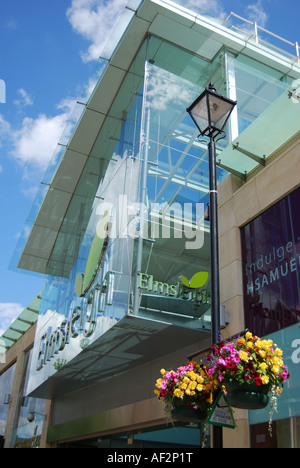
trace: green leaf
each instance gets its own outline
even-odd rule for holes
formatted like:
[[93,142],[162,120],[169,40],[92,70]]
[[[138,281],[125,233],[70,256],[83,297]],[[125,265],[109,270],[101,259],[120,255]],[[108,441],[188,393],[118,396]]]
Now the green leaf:
[[190,286],[190,284],[187,278],[183,275],[181,275],[181,280],[184,285],[189,288]]
[[207,272],[197,272],[192,278],[190,282],[190,288],[195,289],[197,289],[205,285],[208,279],[209,273]]

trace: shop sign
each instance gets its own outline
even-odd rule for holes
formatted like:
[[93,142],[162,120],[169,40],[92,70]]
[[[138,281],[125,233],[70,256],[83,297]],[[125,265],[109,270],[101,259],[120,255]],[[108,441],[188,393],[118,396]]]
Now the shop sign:
[[[50,326],[41,338],[39,349],[36,369],[39,370],[59,353],[64,350],[65,346],[70,343],[70,339],[76,338],[81,334],[85,340],[92,336],[96,328],[97,316],[104,312],[105,305],[112,305],[115,275],[111,272],[104,273],[102,266],[103,261],[105,257],[110,237],[111,225],[109,221],[109,214],[107,210],[97,225],[96,233],[89,254],[84,274],[78,273],[76,277],[75,288],[76,295],[83,298],[80,305],[74,306],[73,301],[69,308],[68,318],[64,319],[58,328],[54,330]],[[94,283],[101,272],[101,280],[93,287]]]
[[170,283],[155,280],[153,275],[145,274],[147,273],[138,273],[139,279],[139,289],[145,291],[152,293],[169,297],[180,298],[184,300],[191,301],[198,307],[204,304],[211,304],[211,298],[208,289],[200,289],[206,284],[209,274],[206,272],[199,272],[189,281],[181,274],[181,281],[179,281],[174,284],[168,284]]
[[41,338],[40,342],[36,369],[39,370],[51,360],[69,344],[71,339],[76,338],[81,335],[86,339],[92,336],[96,328],[97,315],[103,313],[106,305],[112,305],[114,289],[115,275],[112,271],[105,274],[102,272],[102,278],[88,294],[87,298],[83,298],[79,306],[74,306],[72,302],[69,308],[68,318],[64,319],[58,328],[54,330],[50,326]]
[[261,337],[289,327],[300,322],[300,290],[299,286],[300,268],[300,221],[299,214],[300,188],[289,195],[241,229],[243,261],[244,294],[246,327]]

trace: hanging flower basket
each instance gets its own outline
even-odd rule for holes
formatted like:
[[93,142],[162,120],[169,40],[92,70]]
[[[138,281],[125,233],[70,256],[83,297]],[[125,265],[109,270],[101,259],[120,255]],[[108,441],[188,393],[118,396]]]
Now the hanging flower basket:
[[232,380],[225,383],[226,393],[226,399],[228,403],[231,407],[249,410],[257,410],[266,408],[269,402],[269,393],[271,389],[270,384],[258,386],[254,383],[241,383],[236,380]]
[[196,422],[198,423],[206,421],[209,412],[212,406],[213,397],[212,396],[212,378],[209,376],[207,368],[194,362],[190,362],[187,366],[180,367],[176,370],[167,371],[164,369],[161,370],[162,378],[157,379],[155,393],[159,399],[165,403],[165,412],[168,419],[174,419],[186,422]]
[[248,331],[245,336],[234,340],[222,341],[219,346],[212,346],[211,351],[207,357],[209,364],[209,368],[208,373],[213,377],[214,385],[218,385],[225,393],[227,402],[233,407],[251,410],[263,409],[268,405],[269,399],[271,400],[270,417],[270,425],[272,416],[277,403],[277,396],[281,394],[284,383],[288,380],[289,376],[282,357],[283,353],[272,340],[261,339]]
[[202,407],[202,405],[195,406],[195,399],[186,396],[181,399],[177,399],[179,398],[173,400],[173,408],[171,412],[172,418],[179,421],[195,423],[205,422],[207,418],[209,413],[208,408]]

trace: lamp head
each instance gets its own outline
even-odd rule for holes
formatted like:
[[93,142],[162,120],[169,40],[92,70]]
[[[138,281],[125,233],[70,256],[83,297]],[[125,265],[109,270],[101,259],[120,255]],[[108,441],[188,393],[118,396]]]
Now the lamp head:
[[233,101],[217,93],[215,87],[211,81],[204,91],[187,110],[200,132],[201,136],[207,136],[214,138],[223,132],[231,113],[236,105],[236,101]]

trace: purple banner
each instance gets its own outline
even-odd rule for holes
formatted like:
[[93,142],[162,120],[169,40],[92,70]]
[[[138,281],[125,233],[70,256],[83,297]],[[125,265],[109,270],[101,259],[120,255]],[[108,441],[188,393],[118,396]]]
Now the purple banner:
[[300,285],[300,218],[299,214],[300,196],[300,189],[298,189],[241,229],[243,268],[245,318],[246,327],[259,336],[263,336],[283,329],[300,322],[300,299],[299,295]]

